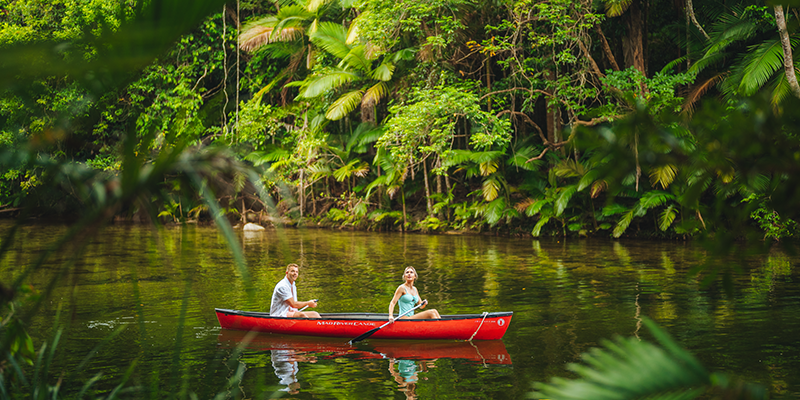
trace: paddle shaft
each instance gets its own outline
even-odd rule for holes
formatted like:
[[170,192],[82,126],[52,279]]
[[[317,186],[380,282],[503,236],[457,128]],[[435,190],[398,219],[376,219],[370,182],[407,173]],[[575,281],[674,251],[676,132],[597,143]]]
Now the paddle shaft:
[[[308,305],[304,307],[299,310],[298,311],[298,312],[302,312],[304,310],[309,307]],[[311,301],[318,302],[318,299],[314,299]]]
[[[392,320],[385,323],[379,327],[366,332],[351,340],[348,342],[351,344],[361,341],[367,338],[376,332],[395,321]],[[423,302],[416,306],[397,316],[397,320],[409,313],[426,304],[424,300]]]

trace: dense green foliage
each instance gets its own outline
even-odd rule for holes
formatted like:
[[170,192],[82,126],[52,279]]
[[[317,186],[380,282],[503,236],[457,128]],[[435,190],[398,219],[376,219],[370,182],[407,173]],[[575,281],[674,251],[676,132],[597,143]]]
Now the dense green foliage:
[[[26,271],[40,269],[51,252],[77,255],[84,240],[113,217],[157,221],[215,220],[227,236],[238,265],[244,265],[225,219],[312,223],[372,229],[497,231],[535,235],[650,235],[708,238],[719,250],[738,251],[731,243],[742,238],[782,239],[795,235],[799,149],[797,133],[794,65],[788,62],[798,18],[789,7],[786,41],[776,13],[783,8],[755,1],[711,1],[692,11],[665,1],[442,1],[326,0],[224,3],[220,1],[17,0],[0,3],[0,211],[5,215],[83,217],[70,231]],[[10,360],[30,361],[34,353],[23,332],[25,316],[4,327],[0,348],[14,350]],[[4,299],[5,315],[14,315],[14,292],[23,286],[19,280]],[[6,233],[1,246],[11,246],[14,230]],[[67,257],[63,269],[76,259]]]
[[[702,141],[702,99],[723,99],[726,115],[743,111],[742,99],[762,93],[770,97],[776,119],[791,96],[781,66],[783,58],[772,5],[746,1],[706,3],[690,12],[667,2],[509,1],[295,1],[230,3],[148,59],[137,56],[135,49],[96,42],[101,35],[116,32],[140,7],[109,0],[82,2],[66,1],[9,1],[0,17],[0,42],[37,67],[31,70],[5,57],[6,76],[0,98],[0,144],[5,150],[28,149],[34,154],[114,174],[123,169],[121,145],[128,131],[147,139],[134,150],[147,160],[180,142],[193,146],[221,145],[232,149],[234,157],[267,171],[255,185],[233,178],[216,197],[231,220],[350,226],[363,229],[498,231],[512,234],[688,237],[724,228],[706,214],[716,193],[708,184],[685,200],[698,171],[671,163],[652,165],[641,154],[654,152],[668,156],[692,152]],[[83,200],[70,185],[46,186],[43,168],[14,157],[2,165],[0,206],[5,213],[27,204],[39,214],[73,215]],[[623,128],[636,110],[644,110],[655,128],[669,130],[679,146],[647,142],[642,127],[634,128],[627,152],[606,160],[594,156],[604,143],[575,140],[581,128],[596,139]],[[742,166],[732,163],[727,171],[716,171],[735,202],[769,198],[783,184],[777,171],[758,172],[759,186],[738,178]],[[199,197],[181,195],[181,186],[167,178],[162,189],[174,193],[155,213],[163,222],[210,218]],[[766,237],[777,240],[795,235],[795,224],[765,201],[748,221]],[[83,71],[78,62],[104,62],[108,74],[124,74],[112,88],[93,80],[99,65]],[[598,175],[609,164],[617,169],[615,186]],[[139,218],[143,211],[136,205],[121,211],[120,218]],[[120,67],[131,61],[143,68],[132,75]],[[52,63],[66,63],[67,70],[58,71]],[[797,14],[787,13],[791,26]]]

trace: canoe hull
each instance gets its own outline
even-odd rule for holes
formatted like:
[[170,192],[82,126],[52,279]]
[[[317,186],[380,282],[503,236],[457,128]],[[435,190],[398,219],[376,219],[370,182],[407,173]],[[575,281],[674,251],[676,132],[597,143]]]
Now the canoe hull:
[[[388,314],[357,313],[351,314],[321,314],[321,318],[299,318],[271,317],[268,313],[248,312],[236,310],[215,309],[221,328],[229,329],[309,336],[354,338],[387,322]],[[510,323],[513,312],[497,312],[485,314],[445,315],[441,319],[421,320],[401,319],[379,330],[370,337],[377,339],[388,339],[475,340],[496,340],[502,338]]]

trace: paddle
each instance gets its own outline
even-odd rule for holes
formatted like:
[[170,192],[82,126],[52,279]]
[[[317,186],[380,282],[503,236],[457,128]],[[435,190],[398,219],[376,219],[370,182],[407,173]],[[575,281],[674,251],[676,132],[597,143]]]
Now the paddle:
[[426,304],[427,304],[427,301],[423,301],[423,302],[413,308],[408,310],[400,315],[393,321],[389,321],[379,327],[378,327],[366,332],[351,340],[347,343],[352,344],[361,341],[367,338],[381,329],[388,325],[392,323],[397,319],[399,319],[409,313]]
[[[298,312],[302,312],[304,310],[309,307],[308,305],[304,307],[299,310],[298,311]],[[314,299],[311,301],[318,302],[318,299]]]

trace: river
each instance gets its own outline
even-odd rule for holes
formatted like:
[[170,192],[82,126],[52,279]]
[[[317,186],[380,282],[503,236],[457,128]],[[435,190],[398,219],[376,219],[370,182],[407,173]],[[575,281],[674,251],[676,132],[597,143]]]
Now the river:
[[[62,393],[74,393],[95,375],[102,374],[92,387],[96,394],[106,393],[121,383],[132,364],[126,398],[155,398],[158,392],[185,398],[192,392],[201,399],[270,397],[315,398],[517,399],[526,397],[533,382],[574,376],[565,365],[580,361],[580,354],[615,336],[652,338],[640,322],[649,316],[698,358],[706,368],[765,386],[773,398],[799,398],[800,394],[800,280],[796,257],[778,250],[745,259],[729,293],[718,283],[706,287],[689,270],[706,260],[703,250],[691,242],[619,241],[600,239],[546,239],[337,231],[287,228],[255,233],[237,232],[247,268],[238,270],[221,234],[212,226],[167,227],[159,230],[140,225],[111,225],[80,247],[55,254],[42,268],[32,272],[26,281],[41,293],[53,279],[55,288],[31,321],[29,331],[37,346],[63,331],[50,372],[55,377],[65,371]],[[298,286],[300,300],[320,298],[318,312],[384,312],[407,264],[417,268],[419,292],[442,314],[514,311],[513,319],[502,341],[486,343],[450,342],[429,344],[371,340],[350,348],[341,340],[311,341],[265,334],[247,338],[242,332],[220,330],[213,308],[268,311],[272,289],[290,262],[302,265]],[[60,225],[31,225],[23,227],[0,262],[0,279],[7,283],[16,278],[67,229]],[[11,224],[0,220],[0,232],[7,232]],[[238,372],[242,382],[228,384]],[[72,254],[81,254],[74,263],[68,262]]]

